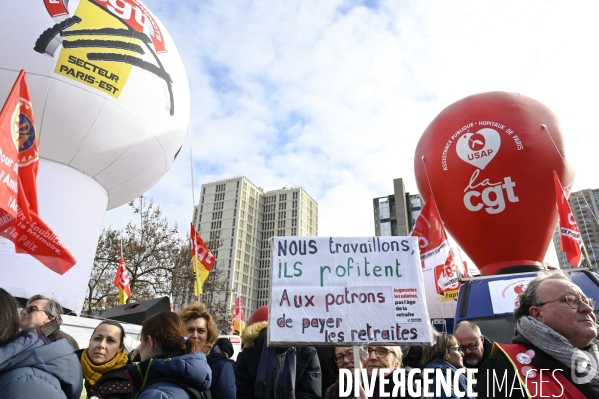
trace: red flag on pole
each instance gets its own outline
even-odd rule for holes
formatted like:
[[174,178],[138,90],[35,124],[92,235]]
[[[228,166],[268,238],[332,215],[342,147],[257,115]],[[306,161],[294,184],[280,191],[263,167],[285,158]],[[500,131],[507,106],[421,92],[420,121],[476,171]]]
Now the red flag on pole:
[[120,261],[114,280],[114,284],[119,290],[119,305],[125,304],[127,300],[131,295],[131,293],[129,281],[129,277],[124,258],[121,249],[120,257]]
[[56,273],[63,274],[76,264],[76,260],[64,246],[58,237],[41,219],[38,214],[36,181],[39,162],[37,131],[24,71],[21,71],[0,113],[0,184],[0,231],[0,235],[13,241],[16,252],[27,253],[34,257]]
[[239,285],[237,295],[235,301],[234,311],[231,325],[230,330],[230,335],[241,335],[245,328],[245,321],[244,317],[242,301],[241,292],[241,288]]
[[194,292],[196,296],[202,294],[202,288],[205,281],[208,277],[209,273],[216,262],[215,258],[210,251],[208,247],[204,242],[200,235],[191,223],[191,236],[192,264],[195,277]]
[[568,262],[574,267],[579,267],[582,261],[581,245],[582,243],[581,235],[577,226],[576,221],[572,212],[562,185],[555,171],[553,171],[554,175],[554,180],[556,195],[557,208],[559,217],[560,231],[560,248],[566,255]]
[[438,254],[444,247],[448,245],[447,236],[434,200],[431,198],[424,206],[416,220],[413,228],[409,235],[418,237],[419,246],[421,254],[421,261],[429,257]]
[[420,214],[416,220],[410,235],[418,237],[423,273],[425,280],[425,287],[431,291],[430,294],[433,294],[432,287],[434,287],[438,301],[443,302],[456,300],[460,284],[458,277],[458,268],[454,260],[453,251],[449,244],[448,238],[442,223],[441,218],[433,198],[431,198],[423,207]]

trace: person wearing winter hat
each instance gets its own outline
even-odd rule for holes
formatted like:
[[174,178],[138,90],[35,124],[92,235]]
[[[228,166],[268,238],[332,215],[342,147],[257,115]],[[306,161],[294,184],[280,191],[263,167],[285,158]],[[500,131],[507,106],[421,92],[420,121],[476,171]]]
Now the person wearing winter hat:
[[222,353],[227,356],[227,357],[230,361],[234,354],[234,349],[231,342],[229,338],[225,337],[222,337],[217,339],[215,343],[216,347],[217,345]]

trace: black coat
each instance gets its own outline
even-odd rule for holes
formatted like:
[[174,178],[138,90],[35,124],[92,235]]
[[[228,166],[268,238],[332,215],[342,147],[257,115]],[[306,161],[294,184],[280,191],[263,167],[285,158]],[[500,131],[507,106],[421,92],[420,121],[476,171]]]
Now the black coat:
[[[266,344],[267,322],[260,322],[247,327],[242,337],[244,349],[238,356],[235,368],[235,373],[237,388],[237,399],[272,398],[271,393],[274,387],[268,387],[264,391],[264,396],[255,396],[255,387],[262,349]],[[320,399],[322,391],[321,382],[321,375],[320,364],[314,347],[298,348],[296,348],[296,366],[295,399]],[[289,348],[281,348],[282,353]]]
[[126,373],[127,368],[131,367],[133,364],[128,364],[122,368],[113,370],[103,375],[101,379],[92,387],[86,379],[85,386],[87,393],[87,398],[91,398],[95,396],[99,399],[130,399],[132,396],[132,389],[130,381]]
[[211,397],[215,399],[236,399],[236,389],[235,376],[232,363],[229,360],[220,350],[215,344],[207,357],[208,364],[212,371],[212,379],[210,389]]

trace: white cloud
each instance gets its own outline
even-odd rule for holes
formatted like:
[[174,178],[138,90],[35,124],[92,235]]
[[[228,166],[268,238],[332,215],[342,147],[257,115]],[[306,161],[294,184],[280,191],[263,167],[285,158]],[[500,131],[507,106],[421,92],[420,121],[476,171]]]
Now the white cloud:
[[[241,175],[267,190],[288,186],[302,186],[319,202],[319,233],[323,235],[372,235],[372,198],[392,193],[392,178],[403,177],[409,191],[416,192],[413,165],[415,147],[423,130],[444,107],[470,94],[494,90],[519,92],[547,104],[561,119],[569,150],[569,158],[579,171],[575,189],[599,188],[594,162],[598,141],[592,116],[598,105],[597,57],[594,53],[599,27],[594,21],[599,5],[593,2],[539,1],[489,1],[383,2],[373,9],[342,1],[164,2],[153,0],[144,2],[170,31],[186,65],[192,96],[192,119],[196,201],[202,182]],[[184,232],[192,214],[189,151],[187,142],[169,173],[146,194],[160,204],[169,220],[176,221]],[[114,225],[116,210],[108,213],[106,222]]]

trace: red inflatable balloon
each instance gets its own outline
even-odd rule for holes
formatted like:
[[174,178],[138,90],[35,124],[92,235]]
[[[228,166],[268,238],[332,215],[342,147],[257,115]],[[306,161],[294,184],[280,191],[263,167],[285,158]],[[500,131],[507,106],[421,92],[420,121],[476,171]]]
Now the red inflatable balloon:
[[429,200],[432,191],[445,227],[478,267],[483,275],[522,271],[541,265],[556,225],[557,217],[553,170],[555,170],[564,185],[571,183],[574,177],[574,170],[567,162],[559,121],[547,107],[535,100],[518,94],[501,92],[489,92],[466,97],[443,110],[426,129],[417,146],[415,156],[415,173],[419,191],[425,201]]

